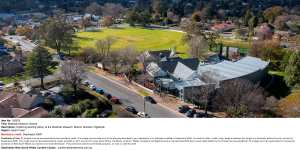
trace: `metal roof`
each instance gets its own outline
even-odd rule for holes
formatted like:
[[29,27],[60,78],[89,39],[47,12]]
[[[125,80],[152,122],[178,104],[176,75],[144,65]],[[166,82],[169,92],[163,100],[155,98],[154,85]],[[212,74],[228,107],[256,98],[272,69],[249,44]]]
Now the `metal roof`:
[[251,74],[264,69],[268,66],[269,62],[264,61],[258,58],[247,56],[235,62],[230,61],[226,61],[226,60],[216,64],[199,65],[198,70],[198,74],[200,75],[206,72],[211,72],[216,75],[211,75],[214,77],[219,81],[226,80],[230,79],[237,78]]

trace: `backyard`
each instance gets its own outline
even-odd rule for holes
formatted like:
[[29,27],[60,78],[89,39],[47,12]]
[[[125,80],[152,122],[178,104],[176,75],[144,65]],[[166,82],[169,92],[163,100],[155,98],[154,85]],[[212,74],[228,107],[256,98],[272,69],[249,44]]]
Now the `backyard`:
[[96,41],[103,39],[107,37],[111,37],[115,40],[111,48],[115,50],[123,48],[129,46],[135,47],[138,51],[153,50],[160,50],[165,49],[174,48],[180,53],[186,54],[188,46],[182,42],[182,37],[184,33],[173,31],[157,29],[148,29],[135,27],[123,27],[121,28],[107,28],[92,32],[81,32],[77,33],[77,40],[81,48],[86,47],[94,47]]

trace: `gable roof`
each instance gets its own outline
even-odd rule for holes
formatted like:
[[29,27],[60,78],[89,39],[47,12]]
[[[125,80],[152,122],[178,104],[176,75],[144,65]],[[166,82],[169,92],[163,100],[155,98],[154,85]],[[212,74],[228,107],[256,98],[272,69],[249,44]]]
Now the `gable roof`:
[[169,59],[166,61],[162,61],[159,63],[159,67],[163,70],[172,74],[173,74],[175,70],[178,63],[179,62],[183,64],[192,70],[197,70],[199,64],[199,60],[196,58],[189,58],[187,59],[178,58],[174,59]]
[[180,80],[186,80],[191,79],[197,75],[196,71],[195,71],[181,63],[182,62],[178,62],[173,74],[174,77]]

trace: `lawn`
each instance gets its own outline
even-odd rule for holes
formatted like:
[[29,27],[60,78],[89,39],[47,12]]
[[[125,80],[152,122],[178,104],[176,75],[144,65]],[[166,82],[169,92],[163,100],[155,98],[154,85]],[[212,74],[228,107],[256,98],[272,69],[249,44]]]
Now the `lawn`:
[[182,42],[182,36],[185,34],[179,32],[157,29],[134,28],[132,27],[125,27],[123,28],[107,28],[94,32],[81,32],[77,33],[77,39],[80,47],[94,47],[96,41],[108,37],[113,37],[115,41],[112,47],[115,51],[116,50],[123,48],[127,46],[131,46],[135,48],[139,51],[152,50],[159,50],[172,48],[176,48],[177,52],[186,53],[188,46]]

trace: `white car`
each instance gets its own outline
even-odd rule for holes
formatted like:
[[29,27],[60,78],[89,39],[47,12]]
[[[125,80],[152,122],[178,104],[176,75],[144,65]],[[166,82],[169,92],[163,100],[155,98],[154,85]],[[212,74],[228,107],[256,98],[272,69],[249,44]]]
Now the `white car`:
[[91,83],[87,80],[86,80],[82,82],[84,85],[89,86],[90,84]]
[[138,117],[143,118],[150,118],[149,115],[144,112],[138,112],[137,115]]
[[89,84],[89,88],[92,90],[96,90],[97,87],[96,86],[91,84],[90,86]]

